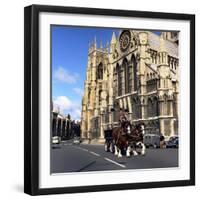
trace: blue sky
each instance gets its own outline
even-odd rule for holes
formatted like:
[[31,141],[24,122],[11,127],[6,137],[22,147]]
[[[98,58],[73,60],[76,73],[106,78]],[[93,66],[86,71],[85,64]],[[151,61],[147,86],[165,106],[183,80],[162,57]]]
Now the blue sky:
[[[81,112],[81,105],[82,97],[84,86],[84,82],[86,75],[86,70],[87,64],[89,43],[93,42],[96,36],[97,46],[100,46],[101,42],[105,47],[107,42],[110,42],[112,36],[113,30],[118,36],[119,29],[102,28],[84,27],[60,26],[56,26],[52,25],[51,29],[52,38],[51,36],[52,48],[52,98],[55,106],[60,108],[61,113],[65,114],[69,113],[72,117],[72,119],[79,120]],[[160,34],[157,31],[156,34]]]
[[110,42],[112,35],[112,31],[118,32],[117,30],[104,28],[75,27],[61,26],[52,26],[52,89],[52,97],[55,105],[59,106],[62,113],[65,114],[71,114],[73,119],[80,119],[80,115],[82,95],[84,87],[84,79],[85,81],[87,63],[89,42],[94,41],[95,36],[99,46],[101,41],[104,47],[108,41]]

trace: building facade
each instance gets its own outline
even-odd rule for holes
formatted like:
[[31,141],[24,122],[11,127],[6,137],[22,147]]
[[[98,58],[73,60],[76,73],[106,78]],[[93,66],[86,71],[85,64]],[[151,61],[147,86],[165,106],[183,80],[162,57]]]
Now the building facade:
[[120,108],[128,110],[129,115],[129,119],[133,125],[142,122],[145,124],[146,133],[151,133],[162,134],[167,137],[178,134],[178,112],[179,90],[179,70],[178,47],[178,32],[161,32],[159,35],[153,32],[147,31],[121,30],[116,38],[114,31],[110,43],[104,49],[102,45],[98,48],[95,40],[89,48],[86,78],[84,88],[84,95],[82,101],[82,111],[81,122],[82,138],[102,140],[104,137],[104,131],[118,125],[118,121],[117,116]]
[[60,111],[59,107],[55,105],[52,102],[51,117],[51,137],[57,136],[61,138],[61,140],[66,140],[74,138],[75,136],[80,137],[80,122],[74,121],[69,114],[67,115],[62,114]]

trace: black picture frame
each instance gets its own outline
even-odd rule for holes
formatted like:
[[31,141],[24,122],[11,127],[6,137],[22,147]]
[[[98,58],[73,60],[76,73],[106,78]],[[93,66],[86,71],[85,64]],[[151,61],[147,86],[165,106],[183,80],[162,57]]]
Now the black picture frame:
[[[90,192],[99,191],[122,190],[133,189],[152,188],[169,187],[180,186],[195,185],[195,15],[187,14],[182,14],[168,13],[135,11],[103,9],[92,8],[74,7],[51,6],[43,5],[32,5],[24,8],[24,14],[24,192],[31,195],[39,195],[54,194],[67,193]],[[99,185],[89,186],[53,188],[39,188],[39,12],[60,13],[68,13],[85,14],[105,16],[121,16],[128,17],[151,18],[158,19],[183,20],[189,21],[190,25],[190,99],[190,173],[190,180],[185,180],[154,182],[119,184]]]

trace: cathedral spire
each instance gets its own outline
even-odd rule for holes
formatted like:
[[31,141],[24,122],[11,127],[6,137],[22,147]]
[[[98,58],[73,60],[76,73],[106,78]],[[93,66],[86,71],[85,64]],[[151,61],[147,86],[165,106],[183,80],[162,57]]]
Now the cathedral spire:
[[100,42],[100,49],[103,50],[103,48],[102,39]]
[[110,44],[110,53],[114,53],[115,46],[117,42],[116,37],[114,32],[113,32]]
[[97,47],[96,36],[94,38],[94,49],[98,48]]
[[109,42],[107,40],[106,47],[106,51],[108,54],[109,50]]
[[91,44],[89,40],[88,47],[90,53],[91,48]]
[[116,39],[115,32],[113,32],[111,40],[111,44],[115,44],[117,40]]

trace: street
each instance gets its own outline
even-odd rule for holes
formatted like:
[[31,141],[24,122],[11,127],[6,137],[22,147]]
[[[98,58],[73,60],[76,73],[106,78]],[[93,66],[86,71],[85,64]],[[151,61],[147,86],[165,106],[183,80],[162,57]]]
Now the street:
[[93,145],[95,144],[79,144],[75,145],[72,141],[67,141],[53,147],[51,151],[51,173],[55,173],[78,172],[94,171],[107,170],[117,170],[136,169],[159,168],[178,167],[178,149],[147,149],[145,156],[138,155],[137,157],[132,155],[129,159],[125,156],[119,158],[110,152],[104,152],[104,146],[99,144]]

